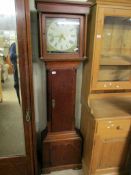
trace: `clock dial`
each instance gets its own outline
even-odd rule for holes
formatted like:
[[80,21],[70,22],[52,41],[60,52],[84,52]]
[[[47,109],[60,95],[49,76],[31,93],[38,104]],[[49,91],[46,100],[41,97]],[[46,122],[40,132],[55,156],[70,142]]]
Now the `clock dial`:
[[79,32],[79,26],[80,24],[79,19],[75,19],[61,18],[47,18],[46,21],[46,27],[47,45],[47,52],[54,53],[75,53],[79,51],[79,42],[78,38]]

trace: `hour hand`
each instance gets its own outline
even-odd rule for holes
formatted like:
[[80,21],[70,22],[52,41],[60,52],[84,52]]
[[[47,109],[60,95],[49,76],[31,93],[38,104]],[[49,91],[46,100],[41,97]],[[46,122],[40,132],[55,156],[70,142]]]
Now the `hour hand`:
[[59,38],[59,41],[63,40],[61,39],[66,40],[65,36],[63,34],[62,33]]

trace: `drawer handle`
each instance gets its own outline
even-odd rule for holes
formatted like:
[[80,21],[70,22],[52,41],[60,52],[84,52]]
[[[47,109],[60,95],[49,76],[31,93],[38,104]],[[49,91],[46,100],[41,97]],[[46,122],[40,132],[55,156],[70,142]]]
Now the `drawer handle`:
[[122,128],[119,126],[117,126],[116,129],[119,130]]

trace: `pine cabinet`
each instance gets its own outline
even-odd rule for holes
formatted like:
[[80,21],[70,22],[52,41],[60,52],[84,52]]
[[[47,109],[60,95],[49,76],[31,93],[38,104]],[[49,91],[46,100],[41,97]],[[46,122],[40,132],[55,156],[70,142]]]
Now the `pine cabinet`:
[[84,175],[98,175],[111,174],[122,175],[130,173],[131,159],[131,134],[130,130],[131,126],[131,112],[130,108],[131,102],[131,42],[131,4],[130,0],[118,0],[114,2],[113,0],[94,0],[94,6],[91,7],[91,13],[89,17],[89,23],[87,35],[88,37],[87,51],[88,61],[84,63],[83,70],[82,99],[81,132],[83,136],[84,140],[83,162]]

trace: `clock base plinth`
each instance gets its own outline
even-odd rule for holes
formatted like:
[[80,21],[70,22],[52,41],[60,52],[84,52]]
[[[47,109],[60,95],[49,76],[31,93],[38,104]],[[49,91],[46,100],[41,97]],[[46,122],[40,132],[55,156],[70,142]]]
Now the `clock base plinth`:
[[78,170],[82,168],[82,164],[81,163],[79,164],[75,164],[60,166],[58,166],[54,167],[56,166],[52,167],[44,168],[42,170],[42,174],[49,174],[53,171],[57,171],[69,169]]
[[48,173],[51,171],[53,171],[65,169],[72,169],[81,168],[81,156],[82,144],[82,140],[79,134],[75,131],[68,131],[64,132],[48,132],[45,138],[43,138],[43,173]]

